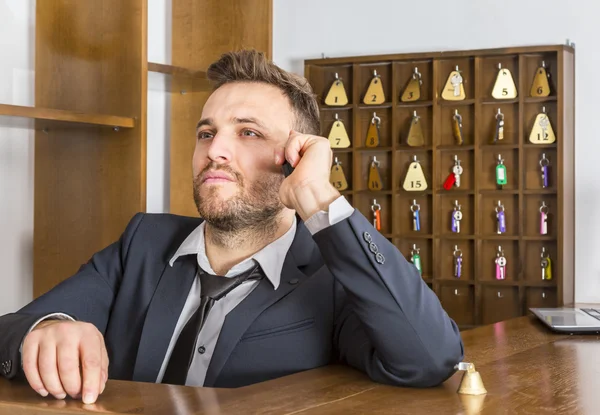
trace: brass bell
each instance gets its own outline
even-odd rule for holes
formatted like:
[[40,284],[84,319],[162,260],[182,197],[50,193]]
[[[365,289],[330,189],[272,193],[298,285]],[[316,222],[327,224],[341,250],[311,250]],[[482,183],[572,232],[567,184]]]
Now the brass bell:
[[465,371],[459,386],[458,392],[459,394],[474,395],[482,395],[488,393],[484,386],[480,374],[475,369],[474,365],[471,363],[461,362],[455,368],[459,370]]

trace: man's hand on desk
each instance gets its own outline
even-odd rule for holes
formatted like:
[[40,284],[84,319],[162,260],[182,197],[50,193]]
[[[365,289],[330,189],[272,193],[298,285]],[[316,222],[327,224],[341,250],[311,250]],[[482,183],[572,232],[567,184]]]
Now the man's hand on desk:
[[24,338],[22,353],[23,369],[29,383],[33,389],[43,396],[50,394],[58,399],[64,399],[67,395],[77,399],[81,397],[84,403],[93,403],[103,391],[108,377],[108,367],[109,361],[103,337],[93,324],[60,320],[48,320],[42,322]]

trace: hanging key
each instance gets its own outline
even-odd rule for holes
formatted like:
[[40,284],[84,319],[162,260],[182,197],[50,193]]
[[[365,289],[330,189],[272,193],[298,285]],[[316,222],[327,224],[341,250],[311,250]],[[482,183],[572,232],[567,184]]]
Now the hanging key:
[[542,269],[542,280],[551,280],[552,278],[552,271],[551,260],[548,253],[546,251],[544,247],[542,247],[541,260],[540,264]]
[[455,205],[453,211],[452,210],[451,225],[451,229],[453,233],[460,233],[460,220],[461,222],[463,216],[461,211],[461,207],[458,202],[459,201],[455,201]]
[[461,250],[455,244],[454,253],[453,251],[454,261],[454,276],[457,278],[461,278],[462,274],[462,267],[463,255]]
[[463,127],[462,121],[462,117],[458,112],[458,110],[455,110],[452,120],[452,129],[455,140],[457,145],[462,145],[464,141],[463,138],[462,126]]
[[541,158],[539,162],[541,168],[542,186],[544,188],[548,188],[549,186],[549,167],[550,163],[549,159],[546,158],[546,154],[544,153]]
[[411,251],[411,260],[417,269],[420,275],[422,275],[422,269],[421,258],[419,253],[420,249],[418,248],[417,248],[416,244],[413,244],[413,247]]
[[409,102],[416,101],[420,99],[421,93],[420,89],[422,84],[422,76],[417,67],[415,67],[414,72],[411,77],[407,84],[406,88],[401,96],[401,102]]
[[380,163],[374,155],[369,169],[368,184],[369,190],[374,191],[378,191],[383,189],[383,186],[381,176],[379,170]]
[[548,217],[549,207],[544,203],[546,202],[542,201],[542,204],[539,210],[540,212],[540,234],[543,235],[547,235],[548,233]]
[[496,119],[496,125],[494,139],[494,143],[496,143],[504,139],[504,115],[498,107],[498,111],[495,117]]
[[464,100],[466,96],[463,84],[463,79],[460,73],[459,67],[456,65],[456,69],[450,73],[447,80],[442,93],[442,98],[446,100],[454,101],[459,100]]
[[381,118],[377,116],[376,112],[374,112],[370,123],[368,129],[365,144],[365,146],[371,148],[379,146],[380,140],[380,132]]
[[420,231],[421,227],[420,222],[420,205],[416,203],[416,200],[413,200],[413,204],[410,207],[413,217],[413,230],[416,231]]
[[502,249],[500,245],[498,248],[497,256],[495,261],[496,265],[496,279],[501,280],[507,279],[506,278],[506,262],[507,264],[506,258]]
[[502,186],[507,184],[507,170],[501,155],[499,153],[496,169],[496,181],[498,186],[502,187]]
[[329,106],[344,106],[348,104],[348,98],[344,86],[342,79],[338,75],[338,73],[335,73],[335,79],[330,88],[325,99],[325,104]]
[[460,187],[460,176],[461,176],[463,172],[463,168],[460,164],[460,160],[458,160],[458,156],[456,155],[454,156],[455,164],[452,169],[452,171],[455,176],[455,181],[454,185],[457,187]]
[[495,209],[497,218],[497,233],[500,234],[506,233],[506,226],[505,211],[504,207],[501,202],[502,201],[498,201],[498,205]]
[[379,231],[381,230],[381,205],[377,203],[376,199],[374,199],[372,204],[371,209],[373,213],[373,225],[376,230]]

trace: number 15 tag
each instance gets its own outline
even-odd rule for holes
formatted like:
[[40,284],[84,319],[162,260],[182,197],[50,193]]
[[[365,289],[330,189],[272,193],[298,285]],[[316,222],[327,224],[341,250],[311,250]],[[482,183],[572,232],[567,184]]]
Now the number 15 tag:
[[420,163],[415,156],[413,157],[414,161],[410,163],[403,185],[404,190],[409,191],[424,191],[428,188],[427,182],[424,175],[422,167]]

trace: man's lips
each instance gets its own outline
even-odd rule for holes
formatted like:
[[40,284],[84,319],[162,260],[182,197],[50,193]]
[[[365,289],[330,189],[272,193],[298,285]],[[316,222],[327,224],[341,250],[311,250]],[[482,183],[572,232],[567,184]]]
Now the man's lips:
[[229,182],[233,182],[234,180],[233,178],[225,173],[221,172],[212,172],[204,175],[203,180],[202,178],[202,183],[212,183]]

